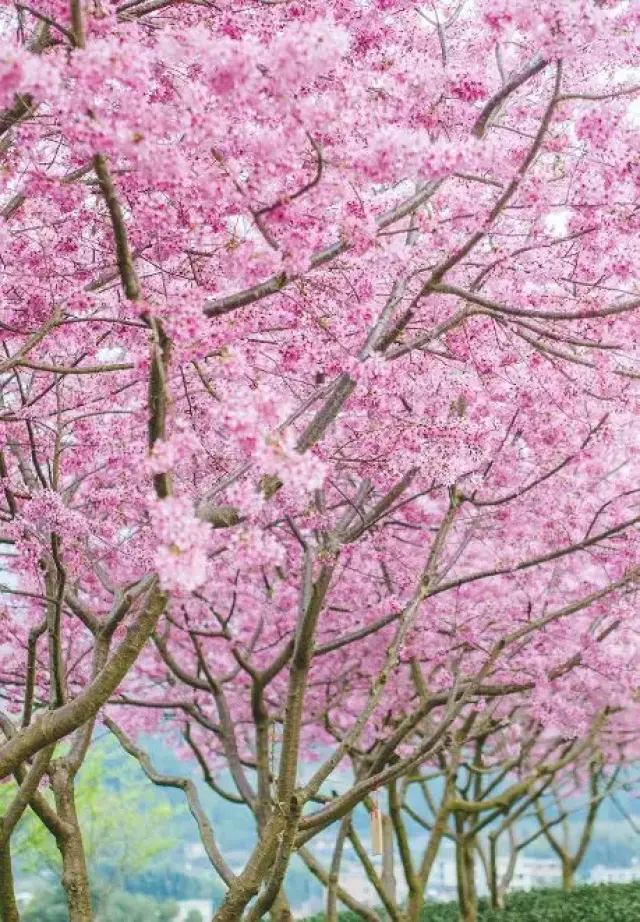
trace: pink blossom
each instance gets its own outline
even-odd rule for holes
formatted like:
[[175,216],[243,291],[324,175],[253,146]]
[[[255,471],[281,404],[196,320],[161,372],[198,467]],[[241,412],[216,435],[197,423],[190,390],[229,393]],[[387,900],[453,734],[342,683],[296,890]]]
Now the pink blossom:
[[154,561],[162,587],[168,591],[191,592],[201,587],[207,579],[207,553],[209,537],[209,527],[196,518],[191,501],[185,498],[171,497],[155,502],[150,508],[153,531],[158,543],[155,553]]

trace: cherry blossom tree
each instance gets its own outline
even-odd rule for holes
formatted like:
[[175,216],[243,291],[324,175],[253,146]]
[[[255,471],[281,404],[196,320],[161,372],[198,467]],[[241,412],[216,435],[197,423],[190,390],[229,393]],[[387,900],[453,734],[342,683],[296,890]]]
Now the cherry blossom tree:
[[[444,841],[454,843],[461,920],[471,922],[477,918],[476,868],[479,858],[486,874],[493,908],[503,908],[504,893],[509,888],[520,852],[541,836],[551,835],[554,826],[565,822],[569,813],[585,809],[584,825],[576,853],[576,868],[585,855],[599,808],[615,789],[625,761],[634,759],[634,751],[619,733],[619,714],[614,719],[598,714],[586,732],[549,734],[540,723],[527,717],[526,708],[501,699],[480,712],[474,711],[456,728],[450,745],[413,771],[365,800],[374,828],[378,822],[378,854],[382,854],[381,868],[377,868],[369,847],[358,832],[351,814],[344,818],[336,835],[330,870],[323,867],[311,848],[302,847],[301,856],[313,874],[327,886],[327,919],[336,920],[338,899],[366,920],[369,912],[340,883],[340,869],[346,844],[352,848],[388,917],[396,922],[420,919],[431,873]],[[502,879],[498,875],[498,842],[505,832],[509,833],[509,860]],[[553,793],[556,803],[555,815],[546,817],[544,803]],[[422,794],[422,809],[416,804],[415,792]],[[524,835],[515,835],[516,825],[524,825]],[[397,874],[402,882],[397,888]]]
[[[629,706],[638,679],[633,595],[637,568],[637,444],[631,423],[637,410],[637,160],[634,149],[636,7],[592,0],[406,5],[389,0],[226,4],[41,0],[2,8],[6,50],[0,64],[2,161],[0,423],[5,610],[0,625],[3,710],[0,776],[18,776],[21,793],[3,821],[3,843],[48,776],[59,789],[58,815],[74,842],[68,879],[73,922],[92,918],[73,810],[73,782],[104,704],[126,705],[136,727],[155,726],[162,707],[187,720],[193,742],[231,768],[240,798],[254,805],[261,838],[242,873],[231,877],[218,921],[257,918],[275,904],[292,849],[449,743],[449,728],[488,698],[525,692],[534,718],[585,729],[602,709]],[[379,744],[364,776],[344,794],[301,816],[352,748]],[[298,764],[331,742],[332,752],[303,785]],[[277,733],[278,765],[269,767],[269,733]],[[62,738],[72,742],[65,756],[53,751]]]

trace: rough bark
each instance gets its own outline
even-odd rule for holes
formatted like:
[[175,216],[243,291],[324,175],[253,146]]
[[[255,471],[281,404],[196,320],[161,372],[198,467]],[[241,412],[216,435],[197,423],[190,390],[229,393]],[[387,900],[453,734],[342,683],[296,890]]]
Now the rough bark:
[[58,836],[56,843],[62,859],[62,885],[66,894],[70,922],[94,922],[88,871],[83,841],[76,809],[73,779],[73,775],[66,764],[62,761],[57,763],[51,773],[52,784],[58,817],[64,822],[66,829],[64,835]]
[[291,922],[292,918],[292,915],[289,904],[284,888],[281,888],[271,908],[270,913],[271,922]]
[[16,900],[14,886],[11,858],[10,844],[8,840],[5,845],[0,848],[0,922],[20,922],[20,917]]

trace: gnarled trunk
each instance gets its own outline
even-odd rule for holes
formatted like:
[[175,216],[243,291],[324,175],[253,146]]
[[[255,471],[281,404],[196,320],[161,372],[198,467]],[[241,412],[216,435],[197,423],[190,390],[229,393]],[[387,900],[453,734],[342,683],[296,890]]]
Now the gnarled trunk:
[[58,762],[51,774],[52,783],[58,816],[65,825],[66,829],[65,833],[57,838],[57,846],[61,856],[63,869],[62,884],[66,894],[70,922],[93,922],[94,918],[91,900],[91,894],[84,846],[76,809],[72,774],[63,762]]
[[9,840],[5,845],[0,847],[0,922],[20,922],[20,917],[15,896],[10,847]]

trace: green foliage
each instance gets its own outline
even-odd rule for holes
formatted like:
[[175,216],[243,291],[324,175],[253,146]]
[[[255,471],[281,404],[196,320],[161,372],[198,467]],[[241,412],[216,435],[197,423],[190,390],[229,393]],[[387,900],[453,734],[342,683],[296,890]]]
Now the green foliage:
[[[640,917],[640,883],[618,885],[581,886],[571,893],[565,893],[559,890],[534,890],[527,893],[515,893],[509,898],[506,909],[500,913],[492,912],[485,907],[480,916],[481,922],[636,922]],[[425,913],[423,922],[455,922],[455,913],[440,920]]]
[[[135,874],[143,870],[159,855],[175,847],[177,841],[170,829],[178,813],[177,809],[164,800],[156,797],[152,787],[131,762],[123,762],[119,752],[109,739],[93,744],[76,780],[76,804],[90,871],[118,880],[125,874]],[[22,873],[40,875],[47,867],[59,872],[59,856],[54,839],[33,813],[27,811],[20,822],[12,841],[12,851],[16,865]],[[0,785],[0,812],[15,792],[14,784]]]
[[177,916],[177,906],[173,903],[162,903],[144,896],[130,894],[123,891],[118,891],[104,900],[100,913],[100,922],[171,922]]
[[45,895],[40,894],[31,899],[21,913],[21,922],[68,922],[68,915],[66,899],[62,890],[58,888],[54,888]]
[[129,892],[151,896],[160,900],[174,900],[211,899],[216,905],[221,902],[225,892],[223,887],[212,874],[194,876],[173,868],[167,860],[160,862],[154,862],[153,866],[148,868],[137,874],[128,874],[122,878],[122,887]]
[[205,922],[201,913],[197,910],[191,909],[186,917],[185,922]]
[[[497,912],[490,910],[485,901],[480,901],[479,922],[640,922],[640,881],[629,884],[611,884],[596,886],[581,886],[571,893],[565,893],[559,890],[537,890],[513,893],[509,896],[505,910]],[[457,903],[429,903],[424,908],[420,922],[459,922]],[[361,922],[358,916],[350,912],[340,913],[340,922]],[[324,916],[320,913],[305,922],[324,922]]]
[[[177,906],[172,903],[161,903],[155,900],[138,895],[133,895],[120,891],[114,891],[108,895],[104,895],[96,918],[103,922],[172,922],[177,914]],[[41,892],[34,897],[21,912],[22,922],[69,922],[65,896],[61,888],[55,887],[49,890]]]

